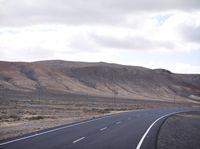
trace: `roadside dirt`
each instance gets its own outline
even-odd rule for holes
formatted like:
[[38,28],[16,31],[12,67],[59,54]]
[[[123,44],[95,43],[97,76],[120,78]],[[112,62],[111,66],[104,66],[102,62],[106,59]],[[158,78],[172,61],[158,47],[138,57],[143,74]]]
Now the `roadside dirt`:
[[38,94],[30,93],[11,92],[6,91],[7,94],[0,99],[0,140],[11,137],[18,136],[28,133],[48,128],[79,121],[92,118],[103,115],[108,114],[112,112],[116,112],[123,111],[139,109],[173,106],[186,106],[179,103],[175,105],[172,103],[158,101],[130,99],[110,98],[106,98],[102,97],[81,95],[53,93]]
[[165,121],[160,130],[158,137],[157,145],[157,149],[198,149],[200,146],[200,112],[190,112],[186,113],[183,113],[174,115],[170,117]]
[[32,132],[52,127],[56,126],[70,123],[93,118],[96,116],[98,116],[106,114],[110,112],[110,110],[105,108],[104,109],[94,108],[85,105],[80,107],[78,103],[73,103],[69,104],[68,102],[46,100],[39,103],[36,103],[39,101],[30,101],[30,103],[26,101],[6,101],[7,104],[2,104],[1,102],[0,109],[0,140],[3,139],[21,135]]

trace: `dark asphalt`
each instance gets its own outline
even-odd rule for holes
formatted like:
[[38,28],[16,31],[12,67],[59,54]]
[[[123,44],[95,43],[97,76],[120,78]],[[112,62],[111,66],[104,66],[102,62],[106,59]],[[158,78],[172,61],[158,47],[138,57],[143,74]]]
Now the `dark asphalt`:
[[[12,138],[14,139],[0,141],[0,149],[63,149],[134,149],[138,144],[140,140],[146,131],[153,122],[160,117],[170,113],[177,112],[192,110],[200,110],[197,108],[163,108],[161,109],[151,109],[135,111],[126,112],[112,115],[91,120],[87,121],[64,126],[65,127],[61,126],[62,128],[57,127],[56,130],[53,128],[43,132],[36,132],[39,134],[37,135],[32,134],[23,136],[27,138],[20,137],[23,139],[17,138]],[[156,139],[159,128],[164,119],[159,120],[150,130],[141,146],[141,149],[154,149],[156,144]],[[3,143],[14,140],[15,141],[3,145]]]

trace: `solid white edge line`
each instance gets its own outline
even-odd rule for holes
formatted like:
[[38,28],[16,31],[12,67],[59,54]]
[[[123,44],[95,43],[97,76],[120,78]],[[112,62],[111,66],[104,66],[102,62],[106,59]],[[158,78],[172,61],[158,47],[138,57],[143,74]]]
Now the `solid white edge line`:
[[101,117],[97,119],[90,120],[82,122],[81,122],[74,124],[69,125],[61,127],[47,131],[35,134],[28,136],[13,140],[2,143],[0,143],[0,146],[14,142],[21,141],[19,140],[24,140],[30,138],[38,136],[52,132],[63,129],[75,126],[86,123],[102,119],[109,117],[110,116],[104,116],[106,117]]
[[75,143],[76,143],[86,138],[84,137],[82,137],[74,141],[72,142]]
[[35,135],[28,136],[21,138],[9,141],[5,142],[0,144],[0,146],[14,142],[16,142],[22,140],[23,140],[34,137],[40,135],[38,134],[33,134]]
[[149,132],[151,128],[152,128],[154,124],[163,118],[174,114],[182,112],[181,110],[180,112],[176,112],[170,113],[160,117],[153,122],[146,131],[140,140],[136,148],[136,149],[140,149],[143,142],[145,138]]
[[31,138],[45,134],[56,131],[71,127],[83,124],[90,122],[99,120],[110,117],[115,116],[126,112],[129,113],[127,112],[132,112],[135,110],[129,110],[131,111],[127,111],[114,114],[108,115],[98,118],[90,120],[88,120],[81,122],[65,126],[53,129],[52,129],[48,131],[43,132],[34,134],[29,136],[24,137],[9,141],[1,143],[0,142],[0,146],[15,142],[22,140],[28,139]]

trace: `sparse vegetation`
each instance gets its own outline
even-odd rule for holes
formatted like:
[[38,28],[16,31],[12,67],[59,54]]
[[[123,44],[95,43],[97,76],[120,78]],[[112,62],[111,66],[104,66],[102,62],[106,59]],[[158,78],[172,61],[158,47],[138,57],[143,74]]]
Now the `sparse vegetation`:
[[40,120],[45,118],[46,117],[42,116],[37,115],[39,116],[33,116],[25,118],[28,120]]
[[[19,90],[25,92],[33,92],[37,93],[37,99],[42,99],[43,92],[50,91],[48,92],[55,91],[60,93],[64,92],[73,93],[79,93],[86,95],[91,95],[108,97],[125,98],[146,99],[168,101],[172,101],[173,96],[180,102],[199,102],[190,97],[194,94],[197,98],[200,97],[199,90],[200,92],[200,75],[196,74],[176,74],[164,69],[156,69],[154,70],[142,67],[103,63],[84,63],[78,62],[56,61],[41,61],[39,62],[28,63],[6,62],[0,62],[0,66],[1,70],[0,75],[0,88],[17,91]],[[6,92],[1,95],[5,96]]]
[[107,98],[91,96],[87,96],[74,94],[66,94],[47,92],[42,92],[40,101],[37,97],[37,93],[32,92],[28,92],[12,91],[7,90],[5,98],[1,99],[0,106],[0,139],[6,138],[18,135],[21,135],[26,133],[60,125],[73,122],[96,117],[102,115],[107,114],[114,111],[121,111],[137,109],[142,108],[149,108],[165,106],[171,106],[171,103],[155,101],[146,101],[127,99],[123,99],[117,98],[116,102],[114,102],[113,98]]

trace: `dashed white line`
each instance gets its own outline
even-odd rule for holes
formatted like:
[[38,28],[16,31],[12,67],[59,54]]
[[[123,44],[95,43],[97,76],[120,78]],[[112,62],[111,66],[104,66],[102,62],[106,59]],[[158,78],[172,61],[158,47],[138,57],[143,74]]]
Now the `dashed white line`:
[[17,142],[23,140],[24,140],[38,136],[46,134],[60,130],[76,126],[87,123],[103,119],[110,117],[112,117],[114,115],[118,115],[121,113],[116,113],[118,114],[114,114],[103,117],[98,118],[94,119],[81,122],[73,124],[68,125],[66,126],[60,127],[46,131],[31,135],[20,138],[13,140],[1,143],[0,142],[0,146],[8,144],[15,142]]
[[106,127],[102,128],[99,130],[102,131],[108,128]]
[[46,131],[42,132],[40,132],[36,134],[31,135],[16,139],[1,143],[0,142],[0,146],[8,144],[15,142],[17,142],[23,140],[29,139],[34,137],[46,134],[60,130],[72,127],[83,124],[99,120],[114,116],[119,115],[123,113],[135,112],[133,111],[135,110],[129,110],[131,111],[126,111],[118,113],[113,114],[98,118],[94,119],[81,122],[73,124],[72,124],[65,126],[60,127]]
[[84,137],[82,137],[74,141],[72,142],[75,143],[76,143],[86,138]]
[[117,122],[116,123],[116,124],[120,124],[122,122],[119,121]]

